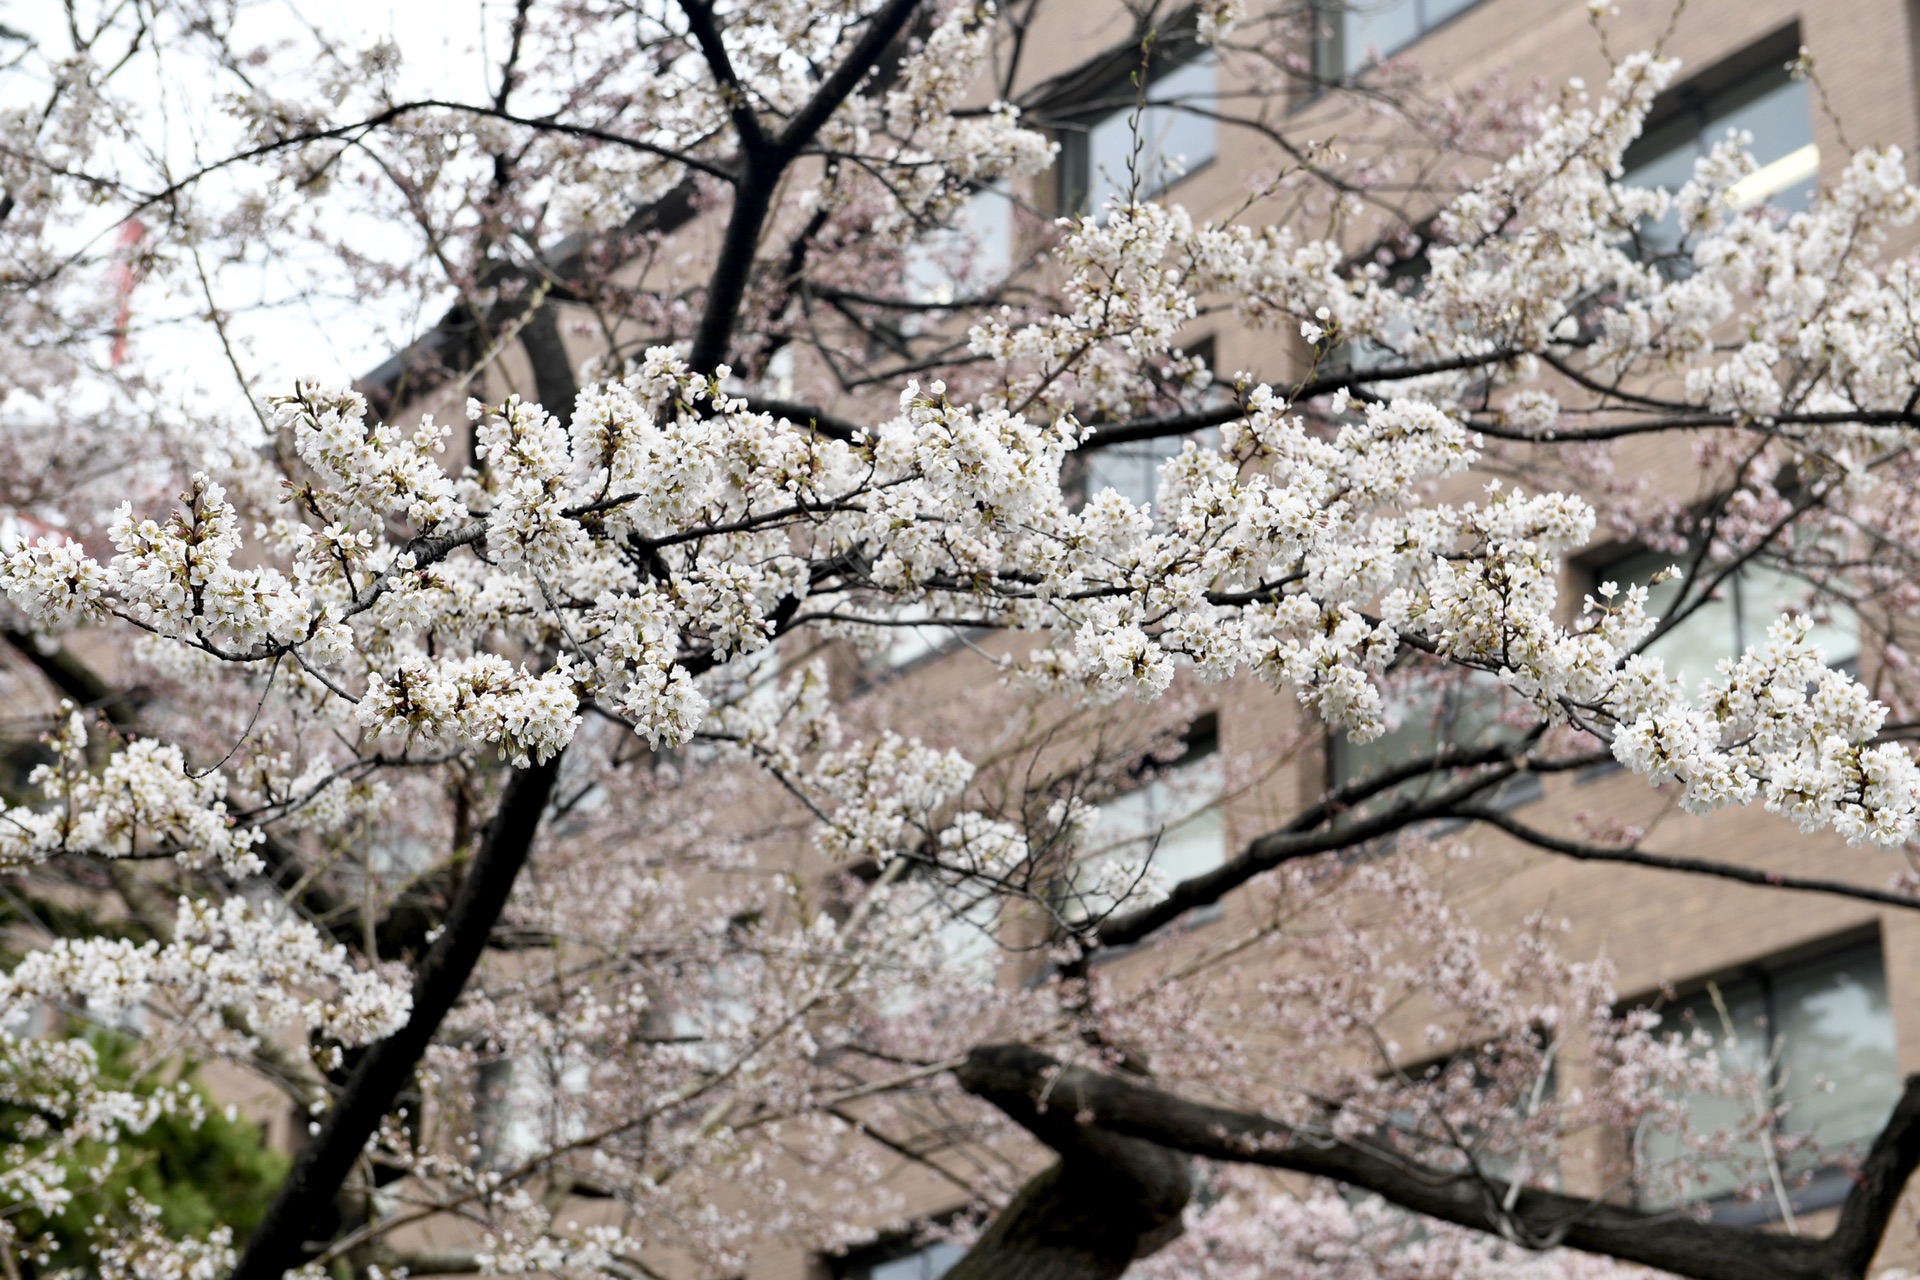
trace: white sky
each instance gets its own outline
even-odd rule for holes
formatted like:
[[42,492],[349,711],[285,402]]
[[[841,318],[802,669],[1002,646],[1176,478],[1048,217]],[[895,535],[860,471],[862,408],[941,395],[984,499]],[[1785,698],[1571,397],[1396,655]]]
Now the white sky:
[[[239,363],[256,392],[277,392],[301,377],[337,382],[365,374],[441,314],[447,300],[436,298],[414,315],[390,315],[345,298],[289,300],[294,278],[306,274],[297,260],[277,270],[214,263],[217,295],[233,315],[229,327]],[[241,46],[291,40],[310,45],[314,23],[340,45],[358,50],[385,35],[402,50],[405,91],[423,96],[476,99],[488,93],[487,56],[501,53],[513,0],[415,0],[329,0],[296,4],[291,0],[243,0],[234,43]],[[191,275],[184,279],[146,282],[133,294],[133,359],[162,372],[169,386],[209,412],[246,412],[230,366],[211,327],[192,318],[206,311]],[[210,78],[198,50],[160,47],[160,74],[147,61],[135,76],[116,77],[120,93],[151,104],[154,130],[138,132],[156,146],[163,138],[176,173],[191,167],[196,150],[191,119],[207,119],[211,92],[237,90],[237,81]],[[50,0],[0,0],[0,24],[36,37],[56,57],[68,50],[63,6]],[[46,81],[42,67],[27,63],[0,73],[0,104],[42,100]],[[364,219],[341,227],[359,245],[389,253],[409,252],[407,231]],[[75,244],[113,231],[114,217],[104,213],[98,225],[74,228]],[[77,0],[83,12],[112,0]]]

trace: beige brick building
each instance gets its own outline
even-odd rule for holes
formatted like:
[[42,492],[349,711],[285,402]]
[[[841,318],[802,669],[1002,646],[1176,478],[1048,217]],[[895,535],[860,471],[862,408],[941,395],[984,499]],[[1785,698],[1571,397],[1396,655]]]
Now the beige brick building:
[[[1751,1052],[1780,1084],[1825,1075],[1837,1086],[1790,1113],[1842,1147],[1876,1132],[1905,1073],[1920,1072],[1920,914],[1835,897],[1615,865],[1582,865],[1479,826],[1467,834],[1481,852],[1461,884],[1460,906],[1491,939],[1510,937],[1539,911],[1568,917],[1567,955],[1610,957],[1628,1004],[1674,996],[1674,1008],[1711,1022],[1716,994]],[[1247,25],[1295,42],[1299,77],[1286,83],[1235,83],[1230,68],[1177,37],[1164,40],[1147,91],[1181,103],[1140,110],[1140,187],[1209,220],[1238,216],[1254,182],[1278,171],[1284,157],[1261,130],[1214,119],[1208,102],[1263,120],[1286,136],[1392,152],[1417,178],[1380,196],[1344,225],[1353,254],[1433,213],[1440,193],[1486,167],[1485,156],[1442,152],[1350,93],[1313,89],[1308,75],[1406,94],[1429,106],[1477,85],[1605,81],[1607,62],[1585,6],[1561,0],[1358,0],[1353,8],[1254,16]],[[1631,178],[1675,184],[1704,147],[1733,127],[1751,130],[1760,167],[1742,197],[1791,210],[1839,172],[1850,145],[1920,143],[1920,8],[1904,0],[1694,0],[1677,12],[1657,0],[1620,0],[1605,29],[1615,53],[1661,44],[1685,64],[1628,161]],[[1106,806],[1117,845],[1153,833],[1157,858],[1174,880],[1204,871],[1321,798],[1330,787],[1448,742],[1486,741],[1490,721],[1469,690],[1402,709],[1404,728],[1363,750],[1329,741],[1303,724],[1293,703],[1238,681],[1198,692],[1185,753],[1154,781]],[[1121,186],[1135,138],[1136,15],[1107,0],[1075,0],[1036,10],[1014,96],[1061,141],[1059,170],[1034,190],[982,194],[965,219],[980,249],[966,269],[991,277],[1020,265],[1039,219],[1095,207]],[[1691,818],[1637,776],[1604,765],[1513,781],[1499,805],[1540,832],[1573,834],[1595,819],[1648,829],[1645,847],[1773,874],[1844,880],[1880,889],[1898,862],[1865,855],[1754,809]],[[963,1196],[929,1172],[902,1164],[897,1187],[909,1208],[872,1249],[825,1258],[769,1241],[748,1272],[753,1280],[934,1280],[959,1252],[895,1233],[962,1208]],[[942,627],[911,633],[850,681],[907,706],[947,702],[972,688],[973,656]],[[1662,643],[1669,661],[1697,674],[1752,637],[1787,586],[1756,574]],[[1559,1174],[1569,1190],[1663,1207],[1670,1202],[1636,1176],[1630,1135],[1597,1133],[1564,1154]],[[1222,317],[1198,323],[1184,341],[1224,376],[1243,368],[1277,379],[1305,357]],[[1708,497],[1716,480],[1658,439],[1621,446],[1616,465],[1685,505]],[[1088,464],[1084,482],[1150,498],[1155,467],[1177,440],[1115,448]],[[1609,576],[1626,582],[1659,568],[1642,547],[1601,545],[1567,575],[1572,599]],[[1793,1195],[1814,1232],[1851,1183],[1841,1168],[1818,1168]],[[1241,894],[1186,918],[1187,946],[1202,947],[1252,909]],[[931,296],[968,285],[935,247],[908,272]],[[1821,635],[1831,659],[1860,657],[1860,617],[1830,617]],[[1721,1200],[1712,1211],[1722,1220],[1762,1222],[1779,1216],[1767,1203]],[[850,391],[836,408],[851,415],[896,393],[886,387]],[[1815,58],[1818,81],[1791,80],[1783,68],[1804,45]],[[693,248],[718,231],[695,216],[671,233]],[[1032,977],[1034,962],[1022,955],[998,966],[1004,983]],[[1559,1071],[1555,1088],[1590,1088],[1576,1062]],[[1905,1257],[1913,1231],[1897,1224],[1889,1238]],[[664,267],[617,270],[654,284]],[[532,383],[508,351],[506,380]],[[1404,1055],[1409,1068],[1435,1059],[1425,1048]],[[1167,31],[1186,30],[1181,13],[1161,14]],[[1116,973],[1147,958],[1120,956]],[[1655,1139],[1639,1160],[1663,1156]]]
[[[1765,1060],[1778,1087],[1818,1074],[1833,1079],[1834,1092],[1804,1099],[1788,1117],[1842,1146],[1876,1132],[1905,1074],[1920,1071],[1920,914],[1837,898],[1616,865],[1580,865],[1480,827],[1469,835],[1481,851],[1460,902],[1491,938],[1510,936],[1536,911],[1568,916],[1567,954],[1611,957],[1628,1003],[1667,999],[1669,1014],[1717,1026],[1716,994],[1755,1061]],[[1787,209],[1802,207],[1814,183],[1835,178],[1851,145],[1920,142],[1920,8],[1893,0],[1819,4],[1698,0],[1676,13],[1664,4],[1622,0],[1605,25],[1614,52],[1663,45],[1685,64],[1628,160],[1630,179],[1678,185],[1701,150],[1732,127],[1750,130],[1759,170],[1741,196]],[[1362,0],[1349,12],[1322,5],[1310,58],[1316,75],[1387,84],[1409,67],[1431,77],[1417,91],[1430,99],[1480,83],[1603,82],[1608,68],[1584,6],[1551,0]],[[1811,837],[1756,809],[1691,818],[1638,777],[1606,766],[1516,781],[1501,803],[1535,829],[1570,834],[1597,817],[1648,829],[1645,847],[1777,874],[1842,879],[1882,888],[1896,861],[1862,856],[1832,837]],[[1059,175],[1031,198],[1041,213],[1094,207],[1123,181],[1137,50],[1131,16],[1117,6],[1081,2],[1039,11],[1025,74],[1063,146]],[[1407,708],[1406,728],[1360,751],[1335,742],[1288,754],[1206,816],[1193,801],[1142,796],[1121,820],[1157,830],[1179,878],[1241,848],[1338,783],[1455,737],[1487,731],[1471,705]],[[1277,166],[1272,143],[1253,130],[1151,105],[1142,113],[1143,181],[1202,220],[1234,217],[1253,179]],[[1204,691],[1210,710],[1187,776],[1193,794],[1221,787],[1215,759],[1257,756],[1300,731],[1294,708],[1247,685]],[[906,1240],[831,1259],[771,1249],[750,1274],[770,1280],[934,1280],[959,1254],[952,1246]],[[1781,587],[1755,580],[1715,614],[1697,617],[1660,652],[1696,676],[1747,639]],[[1636,1179],[1629,1135],[1597,1134],[1565,1155],[1560,1174],[1567,1189],[1659,1206],[1673,1201]],[[1301,83],[1263,108],[1295,141],[1363,135],[1352,99]],[[1267,88],[1237,84],[1208,58],[1171,53],[1147,92],[1246,105]],[[1186,346],[1207,352],[1222,377],[1239,368],[1276,376],[1273,335],[1238,329],[1229,319],[1195,326]],[[1617,464],[1685,503],[1706,499],[1713,479],[1658,442],[1624,447]],[[1153,467],[1177,442],[1155,441],[1090,464],[1091,480],[1150,497]],[[1644,578],[1653,568],[1639,547],[1597,546],[1566,583],[1575,600],[1605,577]],[[1851,1182],[1840,1168],[1820,1168],[1793,1194],[1802,1229],[1820,1233]],[[1779,1224],[1777,1206],[1726,1199],[1726,1174],[1698,1190],[1719,1221]],[[951,1187],[903,1173],[915,1210],[932,1219],[959,1207]],[[941,658],[933,641],[909,647],[907,680],[938,689]],[[1860,619],[1840,616],[1821,635],[1831,659],[1858,653]],[[1430,192],[1395,197],[1373,225],[1419,220],[1434,207]],[[1232,897],[1221,912],[1184,922],[1196,947],[1246,908]],[[1784,70],[1803,45],[1813,54],[1818,82],[1792,80]],[[1911,1230],[1895,1225],[1883,1262],[1911,1253]],[[1010,234],[1004,214],[981,214],[977,225],[993,236]],[[1561,1073],[1556,1088],[1588,1088],[1577,1064]],[[1643,1141],[1640,1161],[1666,1156],[1656,1138]],[[1153,146],[1186,162],[1155,170]],[[1363,229],[1350,243],[1356,254],[1369,248]],[[1469,175],[1483,161],[1450,158]]]

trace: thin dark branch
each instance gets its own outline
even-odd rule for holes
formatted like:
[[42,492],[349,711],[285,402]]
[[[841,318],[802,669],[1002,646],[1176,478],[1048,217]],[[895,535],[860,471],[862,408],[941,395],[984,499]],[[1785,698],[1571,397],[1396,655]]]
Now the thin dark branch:
[[[1094,932],[1101,946],[1114,947],[1135,944],[1194,908],[1212,904],[1257,875],[1292,861],[1359,845],[1390,835],[1422,822],[1445,819],[1466,803],[1518,773],[1518,765],[1508,759],[1430,798],[1395,804],[1376,814],[1352,818],[1334,817],[1323,829],[1295,831],[1286,827],[1253,840],[1242,853],[1208,872],[1177,883],[1158,903],[1101,921]],[[1330,814],[1330,807],[1322,805],[1308,812]]]
[[1825,894],[1911,910],[1920,908],[1920,898],[1838,881],[1766,871],[1680,855],[1670,855],[1577,841],[1547,833],[1517,820],[1509,813],[1481,805],[1454,806],[1450,816],[1487,824],[1535,847],[1577,861],[1620,864],[1717,878],[1761,887]]

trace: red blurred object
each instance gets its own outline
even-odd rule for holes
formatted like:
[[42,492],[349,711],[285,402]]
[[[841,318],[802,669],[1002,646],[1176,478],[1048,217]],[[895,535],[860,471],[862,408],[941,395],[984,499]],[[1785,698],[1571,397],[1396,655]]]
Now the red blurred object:
[[111,366],[118,367],[127,355],[132,292],[141,275],[140,264],[136,251],[148,232],[145,224],[137,218],[130,218],[121,224],[118,240],[120,259],[114,268],[113,277],[116,301],[116,313],[113,331],[114,339],[111,355]]

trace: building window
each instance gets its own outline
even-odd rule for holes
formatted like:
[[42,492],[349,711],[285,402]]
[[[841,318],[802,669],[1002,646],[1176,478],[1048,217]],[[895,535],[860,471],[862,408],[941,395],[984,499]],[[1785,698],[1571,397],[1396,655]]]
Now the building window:
[[[1722,660],[1734,660],[1749,648],[1763,645],[1771,622],[1786,612],[1808,612],[1810,589],[1806,581],[1765,564],[1750,561],[1740,566],[1685,618],[1647,647],[1646,653],[1662,658],[1669,675],[1679,678],[1687,692],[1697,691],[1702,680],[1713,675]],[[1685,569],[1691,556],[1646,552],[1617,561],[1598,576],[1623,590],[1630,585],[1648,585],[1648,613],[1663,619],[1700,598],[1700,589],[1684,574],[1656,583],[1652,580],[1671,567]],[[1828,665],[1848,670],[1859,655],[1859,624],[1854,612],[1842,606],[1817,617],[1810,638]],[[1696,577],[1701,585],[1717,576],[1718,570],[1707,564]]]
[[1217,59],[1210,49],[1179,63],[1152,62],[1142,94],[1130,78],[1115,84],[1096,109],[1062,127],[1057,170],[1062,214],[1090,213],[1103,221],[1112,205],[1158,197],[1177,181],[1217,158],[1218,126],[1212,115],[1217,101]]
[[1224,783],[1216,715],[1199,718],[1185,733],[1181,754],[1169,763],[1146,766],[1154,771],[1150,778],[1099,806],[1098,816],[1079,836],[1081,855],[1068,875],[1061,916],[1075,923],[1100,919],[1125,903],[1135,905],[1158,898],[1166,888],[1220,866],[1227,855],[1227,832],[1219,805]]
[[[1520,701],[1493,674],[1478,672],[1442,672],[1392,692],[1387,699],[1387,732],[1367,743],[1352,742],[1340,731],[1331,736],[1329,750],[1329,782],[1336,788],[1378,777],[1394,767],[1430,758],[1448,749],[1495,745],[1516,739],[1520,732],[1504,718],[1521,707]],[[1394,787],[1379,799],[1387,803],[1416,800],[1447,785],[1450,772],[1442,770],[1427,773]],[[1523,803],[1540,795],[1539,776],[1526,772],[1501,789],[1493,800],[1504,805]]]
[[[1683,86],[1656,103],[1645,133],[1623,156],[1624,184],[1675,191],[1692,178],[1695,164],[1734,131],[1751,134],[1751,153],[1758,167],[1728,192],[1736,209],[1768,206],[1792,213],[1807,208],[1819,170],[1821,153],[1813,138],[1811,105],[1806,82],[1792,79],[1783,64],[1791,58],[1798,42],[1796,33],[1788,43],[1773,41],[1740,61],[1751,69],[1741,73],[1708,73],[1701,87]],[[1650,259],[1675,252],[1681,241],[1677,215],[1671,212],[1657,223],[1644,223],[1636,229],[1641,255]]]
[[[1635,1137],[1637,1198],[1644,1207],[1665,1208],[1681,1203],[1720,1200],[1711,1209],[1715,1221],[1753,1224],[1782,1216],[1774,1195],[1735,1201],[1735,1190],[1769,1182],[1767,1153],[1771,1147],[1795,1213],[1831,1206],[1843,1200],[1853,1184],[1839,1162],[1859,1160],[1884,1124],[1900,1091],[1895,1033],[1878,939],[1805,960],[1761,965],[1661,1009],[1661,1028],[1684,1034],[1703,1033],[1727,1074],[1754,1082],[1745,1092],[1688,1095],[1685,1103],[1691,1130],[1702,1135],[1725,1131],[1739,1136],[1724,1157],[1702,1160],[1678,1135],[1647,1127]],[[1696,1172],[1684,1181],[1672,1175],[1676,1166],[1689,1166]]]
[[[1135,506],[1151,506],[1157,503],[1161,467],[1180,455],[1187,440],[1203,448],[1218,447],[1219,433],[1211,428],[1075,451],[1065,456],[1061,487],[1075,506],[1110,487]],[[1173,375],[1159,386],[1161,391],[1183,407],[1218,408],[1233,402],[1232,382],[1209,381],[1197,394],[1184,379],[1191,372],[1210,378],[1217,368],[1214,338],[1210,334],[1173,353],[1173,364],[1161,372]],[[1100,424],[1092,426],[1097,441]]]
[[[1558,1053],[1549,1035],[1535,1032],[1517,1053],[1510,1046],[1486,1045],[1395,1073],[1407,1097],[1389,1109],[1385,1120],[1393,1139],[1424,1163],[1464,1169],[1470,1163],[1480,1174],[1496,1180],[1538,1184],[1549,1179],[1557,1168],[1557,1150],[1539,1136],[1526,1133],[1527,1123],[1554,1104],[1558,1090]],[[1487,1129],[1481,1120],[1492,1106],[1510,1122]]]
[[[1376,286],[1382,296],[1392,298],[1383,309],[1377,336],[1352,338],[1333,348],[1325,358],[1328,371],[1364,373],[1404,366],[1417,360],[1416,348],[1420,335],[1414,301],[1423,293],[1430,270],[1430,263],[1424,251],[1397,261],[1387,268]],[[1400,393],[1392,382],[1371,386],[1361,384],[1358,389],[1388,399]]]
[[1075,461],[1069,483],[1084,500],[1111,488],[1135,506],[1154,506],[1158,495],[1161,466],[1179,455],[1188,439],[1204,445],[1211,444],[1214,435],[1211,431],[1183,435],[1171,435],[1128,442],[1072,455]]
[[1350,78],[1417,41],[1421,37],[1477,4],[1480,0],[1355,0],[1341,5],[1324,4],[1317,13],[1318,25],[1316,52],[1320,76],[1330,79]]
[[834,1262],[831,1271],[836,1280],[937,1280],[958,1263],[967,1251],[961,1246],[947,1241],[939,1241],[916,1247],[896,1244],[859,1251]]
[[[983,881],[916,861],[905,882],[896,890],[891,912],[903,919],[921,922],[923,936],[931,935],[933,964],[944,973],[976,985],[992,985],[997,975],[1000,957],[1000,904],[995,888]],[[907,992],[906,1008],[913,1008],[913,996]]]
[[[934,623],[890,627],[886,645],[877,657],[878,666],[887,671],[900,671],[942,651],[954,642],[955,633],[951,627]],[[906,621],[922,617],[934,617],[933,606],[928,602],[915,602],[900,607],[895,616]]]
[[1005,282],[1011,270],[1015,227],[1014,202],[1006,188],[997,184],[973,192],[955,212],[950,223],[923,235],[905,251],[904,290],[909,301],[924,305],[943,306],[991,292]]
[[661,1004],[668,1010],[663,1024],[682,1061],[706,1075],[732,1068],[755,1039],[756,1020],[761,1010],[755,996],[766,979],[766,959],[750,951],[751,942],[730,931],[729,953],[702,965],[676,969]]
[[590,1068],[584,1060],[536,1054],[487,1061],[477,1068],[476,1125],[480,1166],[489,1169],[512,1168],[586,1132],[580,1104],[590,1085]]

